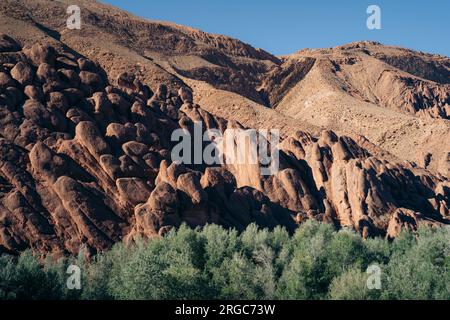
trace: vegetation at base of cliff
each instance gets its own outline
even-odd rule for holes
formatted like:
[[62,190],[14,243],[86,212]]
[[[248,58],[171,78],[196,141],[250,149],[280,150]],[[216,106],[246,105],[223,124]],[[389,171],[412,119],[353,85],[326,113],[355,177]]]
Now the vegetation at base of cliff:
[[[57,262],[46,261],[43,266],[28,250],[19,257],[0,255],[0,299],[450,299],[450,227],[440,228],[421,227],[415,234],[404,232],[393,241],[377,238],[363,240],[358,234],[348,230],[335,231],[330,225],[307,221],[291,237],[283,228],[277,228],[272,231],[258,229],[255,225],[250,225],[242,234],[213,224],[193,230],[185,226],[170,232],[167,236],[140,242],[128,247],[121,243],[117,244],[110,250],[98,255],[89,263],[81,257],[61,259]],[[81,289],[67,289],[67,269],[69,265],[78,265],[81,271]],[[379,285],[381,289],[368,289]],[[380,276],[377,284],[377,269]]]

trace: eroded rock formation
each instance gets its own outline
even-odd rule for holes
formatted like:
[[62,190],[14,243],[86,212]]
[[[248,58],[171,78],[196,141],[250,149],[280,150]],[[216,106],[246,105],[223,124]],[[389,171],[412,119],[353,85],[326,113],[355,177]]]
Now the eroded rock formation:
[[105,249],[121,239],[131,241],[138,236],[152,237],[160,235],[184,222],[192,226],[216,223],[241,230],[253,222],[265,227],[285,226],[290,232],[306,219],[316,219],[356,229],[365,236],[395,236],[402,227],[415,228],[419,223],[446,224],[450,221],[450,184],[447,178],[407,164],[392,163],[371,153],[352,139],[326,130],[317,138],[300,131],[284,139],[280,145],[280,169],[275,175],[262,177],[251,165],[185,165],[172,162],[170,153],[174,144],[171,140],[172,131],[179,128],[191,130],[193,122],[201,122],[203,129],[217,129],[223,132],[228,128],[244,127],[238,123],[214,116],[194,103],[190,87],[175,89],[162,84],[152,90],[131,73],[121,73],[113,86],[98,64],[71,51],[58,50],[44,43],[22,48],[18,42],[3,34],[0,43],[0,250],[13,253],[29,248],[42,253],[76,254],[83,245],[91,254]]

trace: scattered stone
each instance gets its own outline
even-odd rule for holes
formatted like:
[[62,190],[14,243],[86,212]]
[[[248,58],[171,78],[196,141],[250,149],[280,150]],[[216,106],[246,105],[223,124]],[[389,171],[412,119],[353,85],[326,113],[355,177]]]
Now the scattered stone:
[[34,76],[34,72],[33,70],[27,63],[23,62],[18,62],[11,71],[11,76],[18,82],[23,86],[26,86],[32,83]]
[[43,63],[46,63],[52,66],[54,66],[56,61],[56,58],[57,54],[55,49],[51,46],[47,44],[45,44],[35,43],[31,48],[27,54],[30,60],[33,64],[33,65],[37,67]]

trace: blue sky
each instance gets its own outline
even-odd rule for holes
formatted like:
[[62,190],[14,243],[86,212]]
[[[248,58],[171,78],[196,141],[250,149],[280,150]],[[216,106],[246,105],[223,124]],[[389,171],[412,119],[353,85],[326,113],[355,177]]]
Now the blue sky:
[[[333,1],[317,0],[304,1],[300,0],[148,0],[107,0],[103,1],[131,12],[136,15],[150,19],[168,21],[197,28],[207,32],[227,35],[236,38],[277,55],[293,53],[303,48],[315,48],[330,47],[354,41],[365,40],[374,40],[385,44],[396,45],[426,52],[450,56],[450,0],[434,0],[430,1],[410,0],[337,0]],[[366,10],[370,4],[378,5],[381,10],[381,30],[369,30],[366,26],[367,15]]]

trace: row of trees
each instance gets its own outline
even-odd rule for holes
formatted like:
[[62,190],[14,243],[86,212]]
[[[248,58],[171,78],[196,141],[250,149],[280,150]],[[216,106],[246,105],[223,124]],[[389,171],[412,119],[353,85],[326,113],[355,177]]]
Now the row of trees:
[[[391,242],[381,238],[363,240],[360,236],[349,230],[336,231],[329,225],[310,221],[302,225],[291,237],[283,228],[277,228],[272,231],[258,229],[255,225],[251,225],[242,233],[212,225],[194,230],[184,226],[162,238],[147,240],[128,247],[120,242],[107,252],[97,255],[90,263],[80,257],[63,259],[57,262],[47,261],[43,265],[28,251],[17,257],[4,255],[0,257],[0,299],[450,299],[450,229],[421,227],[415,234],[405,232]],[[79,266],[81,273],[81,289],[69,289],[67,285],[69,264]]]

